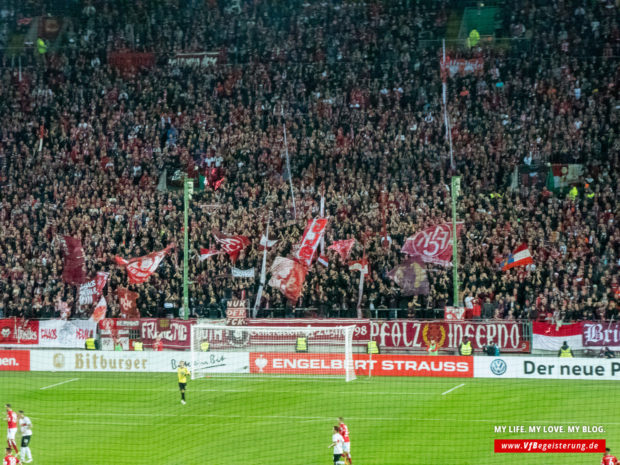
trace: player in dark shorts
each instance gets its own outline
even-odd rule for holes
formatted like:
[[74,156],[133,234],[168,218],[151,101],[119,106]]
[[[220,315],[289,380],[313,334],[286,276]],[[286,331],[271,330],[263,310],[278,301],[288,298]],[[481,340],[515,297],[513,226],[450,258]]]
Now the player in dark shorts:
[[183,361],[179,361],[179,366],[177,370],[178,379],[178,383],[181,394],[181,403],[184,404],[186,403],[185,398],[185,392],[187,381],[187,377],[190,376],[190,372]]

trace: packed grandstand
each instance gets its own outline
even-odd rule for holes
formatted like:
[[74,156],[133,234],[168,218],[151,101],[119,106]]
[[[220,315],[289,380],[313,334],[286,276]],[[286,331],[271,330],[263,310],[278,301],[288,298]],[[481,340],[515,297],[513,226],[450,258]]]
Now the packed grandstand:
[[[189,304],[191,316],[220,317],[228,300],[245,296],[255,302],[263,253],[258,245],[270,221],[269,240],[278,240],[268,255],[268,265],[277,257],[295,256],[309,219],[321,216],[321,197],[328,222],[322,256],[329,266],[312,263],[299,299],[292,302],[277,287],[265,286],[257,316],[349,317],[359,314],[386,317],[433,317],[453,302],[452,267],[421,261],[429,286],[405,293],[390,273],[407,258],[401,251],[408,237],[451,220],[451,176],[462,176],[456,214],[463,228],[458,241],[460,296],[473,317],[561,321],[618,319],[620,232],[615,219],[618,214],[620,38],[618,7],[613,1],[517,1],[493,15],[492,40],[463,41],[450,18],[463,1],[227,1],[163,0],[159,2],[6,0],[0,8],[0,317],[89,317],[95,302],[80,305],[80,283],[66,278],[67,241],[81,244],[85,265],[76,275],[84,282],[103,272],[110,274],[103,292],[110,316],[120,316],[119,289],[136,292],[140,316],[177,316],[182,305],[184,175],[194,180],[195,192],[189,203]],[[142,284],[128,284],[127,271],[115,257],[140,257],[171,247],[155,272]],[[201,260],[201,249],[220,250],[219,233],[249,238],[234,263],[226,252]],[[533,263],[503,271],[502,260],[526,243]],[[364,259],[370,268],[362,292],[349,262]],[[442,78],[446,81],[453,164],[442,106]],[[356,241],[346,258],[328,246],[348,238]],[[453,68],[443,66],[443,38]]]

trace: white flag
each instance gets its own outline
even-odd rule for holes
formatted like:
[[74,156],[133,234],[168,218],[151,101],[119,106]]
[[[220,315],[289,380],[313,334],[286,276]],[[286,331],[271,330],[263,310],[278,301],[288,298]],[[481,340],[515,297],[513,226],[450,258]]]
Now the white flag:
[[237,278],[254,278],[255,276],[255,269],[254,267],[246,270],[239,269],[234,267],[231,267],[231,269],[232,277]]

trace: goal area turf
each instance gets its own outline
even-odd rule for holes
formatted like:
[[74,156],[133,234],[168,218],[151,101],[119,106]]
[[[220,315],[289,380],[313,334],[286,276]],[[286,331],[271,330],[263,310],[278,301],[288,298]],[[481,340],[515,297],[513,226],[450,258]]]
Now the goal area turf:
[[[277,464],[316,465],[333,463],[330,449],[332,429],[341,415],[349,427],[353,462],[360,465],[419,465],[442,464],[477,465],[514,464],[600,464],[601,454],[494,454],[494,440],[503,438],[606,439],[611,447],[620,437],[620,402],[616,400],[619,384],[614,381],[360,377],[352,382],[326,377],[208,377],[188,381],[186,405],[181,405],[176,373],[3,372],[0,378],[2,399],[31,418],[33,425],[31,448],[35,465],[105,465],[109,464],[156,465],[224,465],[239,464],[270,465]],[[515,426],[602,426],[605,432],[558,434],[500,434],[495,428]]]

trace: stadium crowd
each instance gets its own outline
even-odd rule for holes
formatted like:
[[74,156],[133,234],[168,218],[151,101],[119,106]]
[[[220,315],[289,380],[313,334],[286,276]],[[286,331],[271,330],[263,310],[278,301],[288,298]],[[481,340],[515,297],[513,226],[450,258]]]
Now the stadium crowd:
[[[59,234],[82,239],[89,277],[102,270],[111,272],[105,293],[112,316],[120,314],[115,289],[128,284],[125,271],[114,264],[113,256],[137,257],[183,241],[183,195],[171,179],[180,169],[196,179],[203,173],[222,181],[217,190],[209,186],[192,197],[190,217],[190,305],[193,315],[220,316],[225,301],[245,290],[253,299],[259,279],[232,278],[227,254],[199,261],[198,249],[216,246],[211,230],[249,236],[253,244],[242,252],[235,267],[260,269],[259,241],[271,210],[271,237],[280,240],[268,258],[288,255],[300,238],[308,218],[317,216],[322,192],[330,219],[326,240],[358,239],[350,259],[367,256],[372,274],[364,286],[363,309],[402,309],[398,316],[425,317],[453,301],[451,269],[428,264],[430,295],[405,298],[385,274],[405,258],[399,251],[406,238],[425,227],[450,220],[450,176],[463,176],[457,214],[464,223],[459,249],[461,300],[480,309],[482,317],[563,321],[618,318],[620,231],[614,218],[618,215],[620,38],[619,8],[612,0],[567,1],[519,0],[502,11],[500,34],[510,38],[503,47],[480,45],[458,52],[462,58],[484,58],[484,71],[448,78],[448,105],[452,128],[454,166],[452,170],[441,105],[440,51],[450,12],[459,2],[260,1],[172,0],[134,2],[83,0],[66,15],[58,41],[19,74],[6,53],[2,56],[0,106],[0,316],[57,317],[62,304],[72,309],[72,317],[88,316],[91,309],[76,305],[76,287],[62,282],[63,259]],[[314,264],[297,307],[314,309],[303,313],[321,316],[355,316],[359,276],[331,252],[329,268]],[[142,316],[175,314],[181,304],[182,250],[178,245],[146,283],[128,286],[140,294],[138,305]],[[576,195],[512,176],[521,164],[534,168],[548,163],[583,164]],[[108,52],[122,50],[154,53],[154,66],[130,74],[108,64]],[[185,67],[169,60],[176,52],[217,51],[217,65]],[[535,264],[502,272],[498,263],[521,243],[527,243]],[[266,286],[259,316],[287,306],[286,315],[295,313],[277,289]],[[283,125],[285,121],[296,207],[294,217],[284,154]],[[1,15],[12,23],[25,16],[21,2],[10,2]],[[46,15],[46,1],[24,2],[34,14]],[[392,245],[380,245],[383,211]]]

